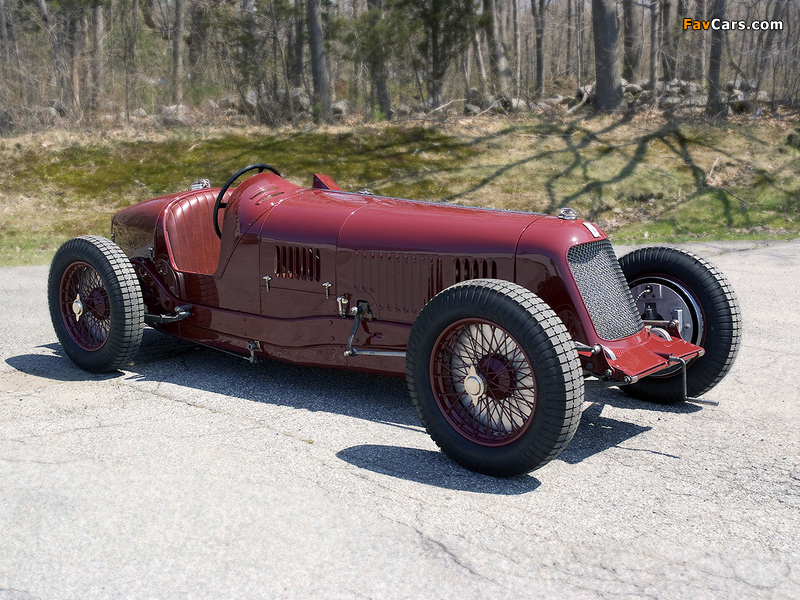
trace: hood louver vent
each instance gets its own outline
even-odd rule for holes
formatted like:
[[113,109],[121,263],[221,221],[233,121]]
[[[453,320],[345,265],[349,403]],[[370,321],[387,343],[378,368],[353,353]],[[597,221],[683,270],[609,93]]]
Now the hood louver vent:
[[278,278],[288,278],[309,281],[320,281],[320,254],[319,249],[294,246],[275,246],[275,276]]
[[467,258],[456,258],[455,263],[455,283],[472,279],[485,278],[497,279],[497,267],[494,260]]

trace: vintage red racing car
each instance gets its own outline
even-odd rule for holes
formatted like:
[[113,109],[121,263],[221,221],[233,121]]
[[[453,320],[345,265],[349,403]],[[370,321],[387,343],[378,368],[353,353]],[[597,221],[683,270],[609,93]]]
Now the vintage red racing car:
[[[179,338],[256,360],[262,356],[306,365],[329,366],[405,377],[416,412],[432,438],[448,456],[470,469],[497,476],[520,475],[545,465],[565,448],[577,429],[586,385],[617,386],[633,397],[663,403],[675,403],[707,392],[729,372],[739,346],[740,318],[736,299],[727,281],[712,265],[690,253],[667,247],[639,248],[618,260],[605,233],[567,208],[555,216],[413,201],[343,191],[327,176],[315,174],[310,189],[288,182],[270,165],[255,164],[238,171],[219,189],[200,179],[188,191],[155,198],[119,211],[112,219],[111,240],[91,235],[70,240],[57,251],[49,273],[48,296],[53,326],[66,355],[89,372],[109,372],[133,361],[145,324]],[[232,187],[247,172],[252,175]]]

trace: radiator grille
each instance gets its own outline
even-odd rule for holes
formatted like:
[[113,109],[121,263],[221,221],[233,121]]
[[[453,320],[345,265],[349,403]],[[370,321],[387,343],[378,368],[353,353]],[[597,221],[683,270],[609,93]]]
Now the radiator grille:
[[275,245],[275,273],[276,277],[281,278],[296,279],[310,281],[320,281],[320,254],[319,249],[294,246]]
[[599,336],[607,340],[617,340],[638,333],[644,326],[609,240],[608,239],[574,246],[568,250],[568,261],[576,282]]

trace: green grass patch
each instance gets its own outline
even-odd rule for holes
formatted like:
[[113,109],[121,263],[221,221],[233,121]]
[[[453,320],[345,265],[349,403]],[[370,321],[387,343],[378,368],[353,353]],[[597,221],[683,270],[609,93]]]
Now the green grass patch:
[[108,235],[110,217],[121,208],[156,195],[185,190],[194,179],[206,177],[219,186],[239,168],[259,161],[273,165],[290,181],[308,186],[315,171],[329,175],[345,190],[369,189],[383,195],[553,214],[564,205],[576,208],[582,216],[600,224],[616,242],[670,241],[796,237],[800,231],[800,155],[784,141],[795,124],[787,121],[703,123],[624,117],[508,121],[492,120],[431,127],[385,124],[323,130],[271,132],[263,129],[216,131],[175,130],[164,134],[140,134],[127,140],[128,133],[94,135],[57,132],[0,141],[0,165],[6,175],[0,197],[0,266],[46,263],[63,240],[82,234]]

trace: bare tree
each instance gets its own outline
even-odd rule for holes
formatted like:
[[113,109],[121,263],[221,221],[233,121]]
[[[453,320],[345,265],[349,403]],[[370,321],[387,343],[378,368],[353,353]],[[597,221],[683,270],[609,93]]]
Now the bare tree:
[[183,58],[184,14],[184,0],[174,0],[174,10],[175,12],[173,30],[173,60],[172,83],[172,100],[174,104],[178,104],[182,102],[183,98]]
[[534,14],[535,32],[536,30],[535,41],[536,67],[536,92],[538,97],[542,98],[545,94],[545,89],[544,76],[545,72],[544,49],[545,6],[545,0],[538,0],[538,7],[535,0],[531,0],[531,4]]
[[595,42],[596,86],[596,98],[594,106],[597,111],[608,111],[616,109],[621,104],[622,96],[620,65],[617,51],[618,41],[618,32],[616,20],[614,0],[592,0],[593,22],[593,30]]
[[638,20],[638,6],[634,0],[622,0],[623,20],[623,58],[622,77],[630,81],[634,79],[636,71],[638,71],[641,54],[641,49],[637,34]]
[[492,75],[492,81],[496,94],[507,95],[511,87],[511,80],[512,74],[508,64],[506,51],[501,32],[501,21],[498,0],[483,0],[483,7],[485,22],[485,28],[490,57],[490,68]]
[[92,7],[92,30],[91,69],[91,84],[89,100],[89,108],[93,110],[98,107],[100,98],[103,96],[105,90],[104,73],[104,60],[103,45],[105,33],[104,12],[101,0],[94,0]]
[[[709,97],[706,110],[707,114],[713,116],[717,116],[726,112],[727,108],[723,103],[720,96],[720,75],[724,37],[724,31],[720,28],[712,31],[711,38],[711,47],[709,61]],[[711,19],[724,19],[726,11],[726,0],[713,0]]]
[[380,109],[386,119],[390,120],[393,114],[388,90],[385,51],[380,24],[383,18],[383,7],[382,0],[368,0],[368,15],[373,35],[371,40],[370,57],[370,75],[377,94]]
[[309,44],[311,55],[311,64],[314,93],[320,109],[319,117],[324,122],[332,121],[331,100],[322,27],[322,22],[319,4],[319,0],[307,0],[307,4],[309,23]]

